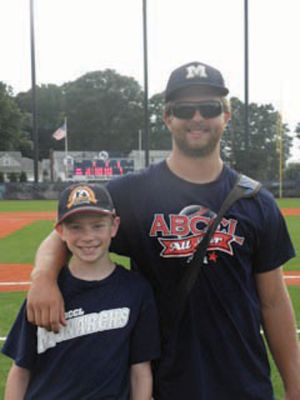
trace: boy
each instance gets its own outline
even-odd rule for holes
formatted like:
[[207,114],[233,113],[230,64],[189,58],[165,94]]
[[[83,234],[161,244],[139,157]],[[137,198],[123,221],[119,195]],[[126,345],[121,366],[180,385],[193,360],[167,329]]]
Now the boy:
[[119,219],[116,215],[110,196],[104,187],[96,185],[70,185],[59,197],[58,219],[55,227],[57,232],[72,254],[69,265],[64,267],[59,277],[59,285],[62,291],[66,307],[67,325],[57,334],[30,324],[26,319],[25,307],[24,303],[4,346],[2,352],[15,360],[9,374],[5,396],[5,400],[38,399],[75,399],[111,399],[124,400],[129,398],[139,400],[151,400],[152,380],[150,360],[159,357],[159,339],[155,305],[150,287],[141,277],[113,263],[109,255],[109,247],[112,239],[118,231]]

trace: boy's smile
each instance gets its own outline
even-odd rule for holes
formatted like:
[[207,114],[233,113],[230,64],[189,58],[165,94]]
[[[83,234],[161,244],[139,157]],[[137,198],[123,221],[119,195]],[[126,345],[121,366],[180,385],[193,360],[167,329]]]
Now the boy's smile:
[[66,221],[57,229],[62,238],[66,243],[70,251],[73,255],[72,266],[78,266],[83,267],[88,266],[105,267],[111,263],[109,259],[109,249],[111,240],[116,234],[118,227],[118,220],[111,216],[95,214],[87,214],[81,215],[79,214]]

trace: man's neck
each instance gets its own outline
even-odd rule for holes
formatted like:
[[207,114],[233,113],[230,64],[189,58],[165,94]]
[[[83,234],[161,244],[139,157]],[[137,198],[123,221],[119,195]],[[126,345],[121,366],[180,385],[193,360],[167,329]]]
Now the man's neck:
[[192,183],[197,183],[202,184],[212,182],[218,178],[221,173],[223,169],[223,162],[219,155],[220,154],[214,154],[204,157],[190,157],[183,154],[175,149],[174,148],[171,154],[166,161],[168,166],[172,173],[173,173],[182,179]]

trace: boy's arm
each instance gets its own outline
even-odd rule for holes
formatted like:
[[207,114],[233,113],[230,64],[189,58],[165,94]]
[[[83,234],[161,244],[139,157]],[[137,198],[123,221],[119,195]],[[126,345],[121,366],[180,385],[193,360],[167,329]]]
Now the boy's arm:
[[151,400],[152,396],[152,374],[150,362],[144,362],[140,363],[131,365],[130,374],[130,379],[131,393],[130,400]]
[[45,327],[46,329],[58,332],[61,324],[66,325],[64,314],[64,304],[63,299],[57,284],[57,278],[62,266],[66,263],[68,254],[66,246],[54,230],[41,244],[37,251],[35,262],[35,267],[31,275],[32,283],[27,296],[27,317],[30,322],[36,325]]
[[256,276],[257,288],[260,300],[262,312],[263,326],[267,341],[273,357],[282,378],[285,390],[285,400],[295,400],[300,399],[300,355],[299,342],[297,336],[295,317],[290,299],[283,280],[282,268],[278,268],[272,271],[258,274]]
[[4,400],[23,400],[27,389],[30,377],[30,372],[28,369],[22,368],[18,366],[14,363],[9,372],[6,384]]

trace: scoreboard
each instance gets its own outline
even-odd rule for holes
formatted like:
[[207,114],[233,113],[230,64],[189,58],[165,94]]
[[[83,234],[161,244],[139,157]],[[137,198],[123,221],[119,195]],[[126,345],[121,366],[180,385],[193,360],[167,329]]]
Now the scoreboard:
[[126,174],[134,171],[134,160],[126,159],[110,159],[104,160],[98,159],[96,160],[74,160],[72,164],[71,171],[69,170],[69,177],[72,173],[73,178],[90,179],[98,179],[109,178]]

